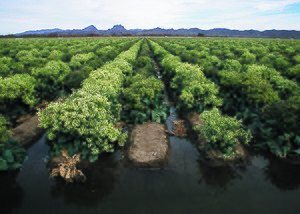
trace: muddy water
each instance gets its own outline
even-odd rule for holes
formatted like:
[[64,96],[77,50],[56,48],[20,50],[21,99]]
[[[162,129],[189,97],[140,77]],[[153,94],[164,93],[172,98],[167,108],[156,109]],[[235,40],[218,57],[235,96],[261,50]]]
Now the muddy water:
[[[29,156],[22,169],[19,173],[9,174],[0,174],[0,181],[1,185],[0,198],[1,203],[0,214],[12,213],[33,214],[37,213],[50,214],[82,213],[149,214],[178,214],[207,213],[211,214],[218,213],[261,213],[265,214],[300,213],[299,199],[300,195],[300,167],[284,163],[277,160],[253,153],[248,164],[219,167],[210,167],[205,163],[193,144],[189,142],[186,138],[170,137],[171,145],[170,163],[165,169],[134,169],[125,164],[123,154],[121,150],[112,155],[105,156],[91,166],[87,173],[88,181],[83,184],[66,184],[61,180],[49,179],[49,172],[46,166],[48,148],[45,144],[45,135],[33,146],[28,150]],[[172,120],[177,120],[175,109],[170,108]],[[172,126],[170,119],[167,123],[171,130]]]

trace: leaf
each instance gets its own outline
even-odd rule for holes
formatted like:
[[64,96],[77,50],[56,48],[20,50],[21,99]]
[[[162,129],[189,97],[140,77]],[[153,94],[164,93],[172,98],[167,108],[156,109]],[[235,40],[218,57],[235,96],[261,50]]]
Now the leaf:
[[300,136],[296,136],[295,141],[296,144],[299,145],[300,145]]
[[300,148],[296,150],[293,151],[296,153],[300,155]]
[[10,165],[10,169],[14,170],[22,167],[22,164],[18,163],[12,163],[14,164]]
[[8,170],[8,166],[7,161],[1,158],[0,159],[0,171],[4,170]]
[[81,142],[79,141],[81,140],[76,139],[74,142],[74,144],[78,147],[79,147]]
[[3,155],[3,156],[6,160],[8,163],[13,163],[14,162],[14,158],[12,153],[11,150],[4,150]]
[[90,154],[89,159],[90,162],[94,162],[98,159],[98,155],[91,155]]
[[66,142],[67,140],[68,139],[64,136],[59,136],[58,139],[58,143],[61,144]]

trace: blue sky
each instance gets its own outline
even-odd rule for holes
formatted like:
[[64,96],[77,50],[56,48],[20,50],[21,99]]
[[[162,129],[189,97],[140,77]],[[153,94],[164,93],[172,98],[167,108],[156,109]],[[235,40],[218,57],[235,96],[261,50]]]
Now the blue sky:
[[127,29],[142,28],[146,29],[158,27],[169,28],[188,28],[197,27],[201,29],[223,28],[238,29],[242,30],[249,29],[263,30],[274,29],[300,30],[300,0],[221,0],[124,0],[8,0],[1,0],[0,5],[0,34],[5,34],[21,32],[29,30],[59,28],[64,29],[81,29],[89,25],[94,25],[99,29],[107,29],[116,24],[123,24]]

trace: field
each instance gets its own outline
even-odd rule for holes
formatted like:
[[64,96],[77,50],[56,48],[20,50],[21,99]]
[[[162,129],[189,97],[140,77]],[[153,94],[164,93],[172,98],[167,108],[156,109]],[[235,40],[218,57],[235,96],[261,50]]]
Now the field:
[[[174,179],[166,188],[171,192],[179,190],[172,186],[173,181],[183,193],[185,188],[206,199],[193,182],[186,186],[186,179],[197,180],[200,172],[202,178],[195,183],[201,184],[205,191],[209,191],[210,186],[216,187],[217,191],[228,188],[231,182],[240,176],[244,178],[244,191],[250,191],[253,187],[252,178],[247,177],[246,166],[255,173],[250,176],[258,176],[256,181],[261,182],[260,177],[265,173],[265,179],[281,190],[296,190],[300,184],[299,165],[300,157],[300,87],[300,40],[260,39],[202,38],[152,38],[72,38],[50,39],[0,39],[0,162],[1,180],[7,183],[7,191],[12,192],[11,198],[19,190],[15,188],[16,175],[7,172],[21,173],[21,182],[30,182],[34,173],[37,179],[47,176],[57,177],[55,187],[72,202],[97,204],[100,199],[111,192],[116,178],[115,170],[121,170],[121,177],[129,179],[135,176],[131,183],[119,183],[114,197],[123,196],[122,188],[129,192],[135,188],[135,180],[142,185],[149,175],[160,192],[161,183]],[[163,170],[150,175],[128,170],[127,166],[139,170],[143,165],[133,166],[126,153],[132,146],[128,139],[133,131],[142,124],[151,129],[143,128],[145,133],[135,133],[141,142],[138,153],[143,156],[147,142],[141,140],[150,138],[153,143],[169,142],[164,148],[168,153],[163,155]],[[18,128],[25,132],[31,125],[30,120],[37,117],[46,134],[40,141],[45,141],[49,149],[44,144],[38,143],[28,150],[27,145],[12,138]],[[65,186],[65,182],[86,181],[85,186]],[[155,150],[141,159],[154,158],[161,150]],[[42,182],[39,194],[43,195],[44,189],[50,184]],[[272,189],[275,199],[282,198],[281,194]],[[161,130],[155,135],[142,138],[155,130]],[[47,159],[49,171],[39,158]],[[91,197],[89,192],[100,191],[100,195]],[[146,168],[155,169],[154,165],[148,164]],[[288,198],[294,203],[296,197],[292,196]],[[26,210],[32,212],[31,208],[26,207],[19,212]],[[262,192],[261,197],[272,197]],[[278,210],[287,206],[278,204]],[[4,206],[4,211],[10,210],[9,206]],[[179,174],[167,174],[169,170]],[[135,198],[144,203],[146,199]],[[241,176],[243,166],[246,173]],[[137,205],[135,211],[142,212]],[[266,210],[270,211],[271,207],[266,205]],[[154,208],[149,203],[148,210]],[[30,161],[24,162],[27,155]],[[185,207],[180,205],[178,212]],[[124,165],[119,161],[124,158]],[[79,199],[75,195],[84,196]],[[3,195],[3,200],[9,198]],[[265,164],[267,157],[269,164]]]
[[[239,155],[236,149],[241,143],[256,149],[267,151],[281,158],[298,160],[300,155],[300,134],[299,130],[300,102],[300,42],[295,40],[242,39],[212,38],[156,38],[150,39],[128,38],[89,38],[87,39],[46,39],[0,40],[0,71],[1,155],[0,170],[14,169],[20,167],[24,154],[18,156],[19,146],[10,146],[11,128],[21,123],[23,118],[29,117],[37,112],[42,126],[46,129],[51,148],[51,157],[60,156],[63,150],[67,149],[70,156],[80,152],[82,158],[94,162],[102,152],[114,152],[115,144],[124,145],[128,136],[122,130],[124,124],[140,124],[151,121],[164,124],[167,117],[167,107],[162,104],[164,97],[164,86],[183,118],[190,114],[196,114],[201,124],[192,128],[205,140],[198,145],[203,152],[215,151],[218,158],[231,159]],[[156,78],[159,70],[163,78]]]

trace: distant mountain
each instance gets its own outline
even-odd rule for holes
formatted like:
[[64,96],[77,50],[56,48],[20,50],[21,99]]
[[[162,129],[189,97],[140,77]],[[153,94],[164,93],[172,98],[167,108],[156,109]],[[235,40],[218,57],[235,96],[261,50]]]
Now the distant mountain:
[[57,28],[54,29],[47,29],[37,30],[33,31],[35,30],[26,31],[22,33],[18,33],[14,35],[20,36],[23,35],[27,35],[42,34],[46,34],[57,33],[65,31]]
[[99,30],[93,25],[91,25],[81,30],[84,32],[89,32],[87,33],[93,32],[98,33]]
[[212,36],[233,37],[256,38],[300,38],[300,31],[290,30],[267,30],[263,31],[251,30],[232,30],[224,28],[218,28],[207,30],[202,30],[198,28],[183,29],[183,28],[177,30],[172,28],[170,29],[159,28],[159,27],[152,29],[135,29],[127,30],[124,26],[120,25],[114,25],[111,29],[105,30],[98,30],[93,24],[83,29],[64,30],[56,28],[54,29],[50,29],[38,30],[34,31],[32,30],[21,33],[15,34],[16,36],[37,35],[56,35],[60,36],[77,35],[138,35],[142,36],[147,35],[155,35],[168,36],[166,35],[175,36],[196,36],[199,34],[203,34],[206,36]]
[[129,34],[129,31],[124,28],[124,26],[120,25],[114,25],[113,28],[107,30],[106,33],[107,34],[112,35],[116,35]]

